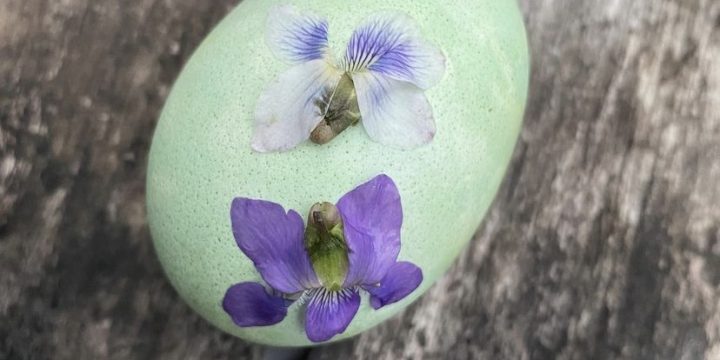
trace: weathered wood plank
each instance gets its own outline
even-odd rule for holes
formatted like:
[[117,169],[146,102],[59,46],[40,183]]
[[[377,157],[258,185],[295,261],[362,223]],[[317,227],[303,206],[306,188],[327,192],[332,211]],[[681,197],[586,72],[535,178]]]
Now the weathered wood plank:
[[[720,3],[712,0],[523,1],[534,67],[525,126],[504,186],[479,233],[451,271],[432,290],[403,315],[351,341],[311,351],[310,358],[449,358],[453,359],[542,358],[582,359],[593,358],[720,358],[720,162]],[[144,180],[147,149],[159,109],[181,66],[211,27],[238,1],[173,1],[5,0],[0,3],[0,359],[116,359],[259,358],[264,350],[220,333],[190,311],[167,284],[152,251],[144,215]]]

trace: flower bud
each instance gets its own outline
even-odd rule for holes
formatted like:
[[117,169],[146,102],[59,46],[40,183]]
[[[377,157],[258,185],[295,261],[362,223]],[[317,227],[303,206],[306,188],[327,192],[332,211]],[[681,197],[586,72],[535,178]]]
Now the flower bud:
[[331,290],[341,290],[348,268],[347,246],[344,237],[342,219],[338,210],[333,204],[325,202],[313,205],[309,212],[307,225],[305,233],[305,246],[316,274],[323,286]]
[[334,89],[326,89],[321,99],[316,102],[319,112],[323,115],[323,119],[311,133],[310,138],[314,143],[321,145],[329,142],[349,127],[358,123],[361,118],[356,91],[352,79],[347,72],[341,78],[337,85]]

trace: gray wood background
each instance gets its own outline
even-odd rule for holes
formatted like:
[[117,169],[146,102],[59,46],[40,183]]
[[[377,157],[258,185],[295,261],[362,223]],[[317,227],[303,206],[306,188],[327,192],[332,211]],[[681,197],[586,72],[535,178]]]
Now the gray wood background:
[[[720,0],[522,0],[521,5],[526,19],[533,57],[533,77],[524,129],[503,187],[478,234],[450,272],[403,315],[348,342],[284,355],[317,359],[356,358],[373,359],[720,359]],[[149,142],[161,105],[182,65],[210,29],[239,1],[235,0],[0,0],[0,359],[261,359],[269,351],[220,333],[185,306],[164,278],[153,252],[145,218],[144,179]]]

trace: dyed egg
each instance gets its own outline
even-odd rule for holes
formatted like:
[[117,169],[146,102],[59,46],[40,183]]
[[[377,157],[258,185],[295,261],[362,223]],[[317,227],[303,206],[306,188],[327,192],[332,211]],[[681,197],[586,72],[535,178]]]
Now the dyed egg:
[[280,346],[304,346],[351,337],[391,317],[422,295],[449,267],[476,231],[499,187],[519,133],[526,97],[529,65],[523,21],[514,0],[410,1],[405,0],[311,1],[245,0],[217,26],[194,54],[179,77],[167,101],[153,139],[147,181],[148,216],[157,254],[172,284],[192,308],[220,329],[249,341]]

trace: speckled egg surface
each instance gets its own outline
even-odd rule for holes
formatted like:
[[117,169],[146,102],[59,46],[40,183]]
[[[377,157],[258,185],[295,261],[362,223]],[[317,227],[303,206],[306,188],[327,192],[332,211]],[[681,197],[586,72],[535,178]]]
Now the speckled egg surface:
[[[422,295],[446,271],[474,234],[499,187],[519,133],[526,98],[529,64],[525,34],[521,16],[514,0],[464,0],[449,2],[442,0],[359,0],[351,2],[332,0],[245,0],[216,27],[190,59],[174,86],[163,111],[153,139],[147,181],[147,201],[149,220],[157,254],[173,286],[194,310],[221,329],[249,341],[282,346],[312,345],[303,328],[302,304],[291,304],[284,320],[272,326],[238,327],[223,309],[222,302],[228,287],[243,281],[263,282],[252,261],[239,250],[234,238],[229,214],[231,201],[237,197],[269,200],[304,215],[315,202],[327,201],[333,203],[353,188],[382,173],[394,180],[402,200],[403,214],[399,260],[412,262],[422,269],[423,279],[419,287],[403,300],[376,310],[371,307],[365,293],[355,317],[343,333],[333,337],[333,341],[353,336],[391,317]],[[261,92],[289,66],[276,58],[265,43],[264,30],[269,10],[275,5],[288,3],[329,19],[329,46],[341,53],[356,26],[367,16],[384,9],[405,13],[417,22],[424,37],[444,52],[447,69],[438,84],[425,92],[434,114],[437,132],[431,143],[411,150],[401,150],[372,141],[361,125],[352,127],[323,147],[307,141],[287,152],[259,153],[251,148],[255,107]]]

